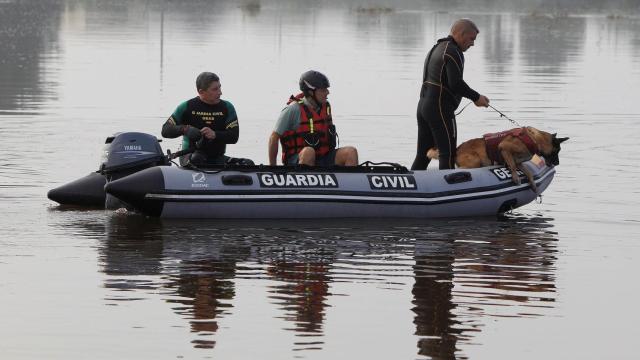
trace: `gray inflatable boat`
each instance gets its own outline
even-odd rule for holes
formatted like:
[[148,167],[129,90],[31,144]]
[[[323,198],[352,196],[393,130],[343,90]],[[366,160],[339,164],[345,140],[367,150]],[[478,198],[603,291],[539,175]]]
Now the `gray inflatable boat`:
[[[107,137],[99,170],[79,179],[50,190],[47,197],[64,206],[87,206],[111,209],[126,206],[152,216],[176,218],[249,218],[253,219],[340,218],[428,218],[496,215],[529,203],[538,197],[530,187],[524,174],[519,174],[523,184],[514,184],[507,168],[500,166],[470,169],[411,171],[397,164],[366,163],[356,167],[319,168],[229,164],[216,168],[201,169],[172,166],[170,160],[184,152],[164,155],[156,137],[145,133],[126,132]],[[543,158],[535,157],[524,164],[533,174],[539,193],[543,193],[554,177],[555,167],[546,164]]]
[[[332,169],[255,166],[201,170],[169,166],[152,167],[110,182],[105,187],[106,192],[148,215],[171,218],[264,218],[285,219],[308,218],[429,218],[475,216],[491,216],[525,205],[536,199],[538,195],[531,190],[525,176],[521,174],[522,183],[518,185],[512,182],[509,170],[501,166],[472,169],[411,171],[400,166],[368,166]],[[539,193],[545,190],[552,180],[555,173],[554,167],[546,165],[542,157],[523,163],[533,174]]]

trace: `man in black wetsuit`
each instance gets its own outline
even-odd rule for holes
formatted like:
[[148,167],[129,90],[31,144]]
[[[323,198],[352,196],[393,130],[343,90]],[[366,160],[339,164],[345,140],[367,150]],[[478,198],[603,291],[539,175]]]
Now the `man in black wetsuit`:
[[425,170],[429,163],[426,153],[429,148],[436,147],[439,151],[439,169],[451,169],[455,167],[455,161],[457,134],[455,111],[463,97],[471,99],[477,106],[488,107],[489,99],[470,88],[463,79],[464,61],[463,53],[473,45],[479,31],[476,25],[470,19],[460,19],[454,23],[448,37],[439,39],[426,58],[423,73],[423,81],[417,111],[418,132],[417,153],[411,169],[416,170]]
[[251,160],[230,158],[225,153],[227,144],[234,144],[238,141],[239,135],[238,120],[234,106],[229,102],[220,98],[222,94],[220,80],[216,74],[209,72],[203,72],[196,78],[196,85],[198,96],[186,101],[182,102],[164,124],[161,133],[163,137],[172,138],[183,136],[183,149],[196,148],[195,152],[189,156],[181,158],[181,164],[185,165],[188,161],[195,166],[210,165],[221,165],[229,163],[252,165]]

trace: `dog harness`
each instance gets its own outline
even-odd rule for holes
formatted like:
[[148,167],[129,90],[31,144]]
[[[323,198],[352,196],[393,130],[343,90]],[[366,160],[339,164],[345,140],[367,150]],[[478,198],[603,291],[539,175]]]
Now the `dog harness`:
[[529,135],[525,127],[521,128],[517,128],[496,133],[491,133],[483,135],[485,141],[486,151],[489,158],[494,164],[503,164],[504,160],[501,154],[498,146],[506,137],[511,136],[519,138],[525,145],[531,154],[539,154],[539,150],[537,145]]
[[296,96],[291,96],[288,103],[297,102],[300,108],[300,123],[296,130],[285,131],[282,135],[280,139],[283,151],[282,156],[283,164],[291,156],[298,154],[304,147],[309,146],[314,148],[317,156],[324,156],[335,148],[335,142],[331,141],[331,137],[330,130],[332,126],[332,120],[330,106],[328,102],[324,102],[318,114],[303,103],[303,93]]

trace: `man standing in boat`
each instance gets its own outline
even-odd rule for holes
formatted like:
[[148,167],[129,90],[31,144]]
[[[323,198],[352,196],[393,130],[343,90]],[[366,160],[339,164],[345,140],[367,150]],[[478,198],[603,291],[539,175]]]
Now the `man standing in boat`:
[[183,135],[183,149],[196,148],[190,157],[186,156],[181,159],[181,165],[185,165],[187,161],[196,166],[209,165],[223,165],[231,162],[252,165],[251,160],[231,158],[225,155],[226,145],[237,143],[239,136],[238,118],[234,106],[229,102],[220,98],[222,94],[220,80],[216,74],[209,72],[203,72],[196,78],[196,87],[198,96],[181,103],[165,123],[162,128],[162,136],[168,138],[176,138]]
[[427,56],[424,64],[423,79],[417,111],[418,135],[416,156],[411,169],[416,170],[425,170],[430,162],[426,154],[428,149],[435,147],[439,149],[439,169],[451,169],[455,167],[455,160],[457,141],[457,130],[455,112],[461,101],[462,97],[472,100],[476,106],[485,107],[489,106],[489,99],[470,88],[463,79],[464,61],[463,53],[473,45],[479,31],[476,25],[470,19],[460,19],[453,24],[449,36],[438,40]]
[[356,166],[358,162],[358,154],[356,148],[349,146],[337,148],[337,136],[335,127],[332,122],[331,109],[327,99],[329,92],[329,81],[327,77],[318,71],[311,70],[302,74],[298,84],[302,93],[289,99],[288,106],[283,109],[269,140],[268,149],[269,165],[276,165],[278,150],[278,141],[282,146],[282,162],[286,165],[331,166],[335,165],[346,166]]

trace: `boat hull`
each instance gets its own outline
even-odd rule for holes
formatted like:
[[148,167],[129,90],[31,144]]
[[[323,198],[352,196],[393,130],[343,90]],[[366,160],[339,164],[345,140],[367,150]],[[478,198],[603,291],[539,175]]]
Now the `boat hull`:
[[107,182],[107,178],[103,175],[97,172],[92,172],[86,176],[53,189],[47,193],[48,198],[61,204],[66,205],[94,207],[100,207],[104,208],[106,196],[104,187]]
[[[474,169],[402,171],[379,168],[367,168],[360,171],[304,169],[282,169],[263,167],[240,170],[198,171],[159,165],[108,183],[105,188],[107,192],[148,215],[170,218],[238,218],[242,219],[363,218],[430,218],[476,216],[492,216],[528,204],[537,197],[522,174],[522,184],[514,184],[506,167],[496,166]],[[554,177],[555,168],[544,165],[543,161],[522,163],[533,173],[539,194],[546,189]]]

